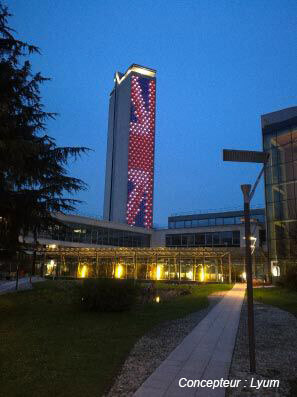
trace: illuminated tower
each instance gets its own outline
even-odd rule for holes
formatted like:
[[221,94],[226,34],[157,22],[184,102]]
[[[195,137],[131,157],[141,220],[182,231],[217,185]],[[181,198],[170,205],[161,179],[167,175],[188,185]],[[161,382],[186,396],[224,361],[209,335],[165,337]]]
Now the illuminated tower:
[[117,72],[114,79],[115,85],[110,97],[108,131],[104,205],[104,219],[111,221],[148,228],[152,228],[153,218],[153,200],[154,166],[155,126],[155,107],[156,87],[155,70],[133,64],[124,74]]

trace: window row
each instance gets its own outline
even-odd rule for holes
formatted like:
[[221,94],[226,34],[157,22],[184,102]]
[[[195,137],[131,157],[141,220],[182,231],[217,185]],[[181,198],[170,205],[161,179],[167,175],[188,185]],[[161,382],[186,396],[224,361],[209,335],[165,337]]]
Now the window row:
[[40,233],[40,237],[61,241],[75,242],[79,243],[103,245],[131,247],[150,247],[150,236],[146,234],[142,234],[128,231],[124,231],[100,227],[69,223],[64,226],[59,226],[51,227]]
[[[169,229],[184,228],[204,227],[211,226],[230,225],[237,224],[241,224],[243,221],[243,213],[242,216],[232,217],[227,217],[209,218],[193,220],[170,221],[169,222]],[[265,214],[251,214],[251,218],[256,219],[261,223],[265,223]]]
[[166,235],[166,246],[169,247],[173,246],[176,247],[181,246],[185,247],[206,246],[240,246],[240,231],[226,231],[222,232],[205,233],[187,234],[170,234]]

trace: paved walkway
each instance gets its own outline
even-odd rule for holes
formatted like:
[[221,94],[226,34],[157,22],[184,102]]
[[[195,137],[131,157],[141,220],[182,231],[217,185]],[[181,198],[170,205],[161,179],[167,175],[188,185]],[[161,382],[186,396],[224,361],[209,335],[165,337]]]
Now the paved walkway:
[[[240,316],[241,309],[245,291],[245,284],[235,284],[232,290],[228,291],[224,297],[194,329],[141,386],[134,395],[136,397],[176,397],[180,396],[193,397],[203,396],[212,397],[221,397],[225,395],[225,389],[223,388],[180,387],[178,381],[183,378],[195,380],[213,380],[228,379],[229,370],[231,362]],[[187,382],[183,380],[182,384]]]
[[[6,281],[1,283],[0,286],[0,295],[5,293],[8,292],[14,292],[15,290],[16,282],[15,280],[13,281]],[[20,290],[28,289],[31,288],[30,280],[29,277],[24,277],[19,279],[18,288]],[[32,276],[32,282],[44,281],[44,279],[38,276]]]

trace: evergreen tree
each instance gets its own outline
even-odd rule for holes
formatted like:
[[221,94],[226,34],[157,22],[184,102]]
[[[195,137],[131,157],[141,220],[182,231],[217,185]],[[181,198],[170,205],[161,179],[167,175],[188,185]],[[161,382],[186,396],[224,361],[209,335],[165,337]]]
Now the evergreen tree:
[[19,240],[19,235],[32,232],[35,237],[41,228],[45,228],[58,222],[51,214],[58,212],[68,212],[74,209],[79,200],[64,197],[65,194],[73,194],[87,187],[85,183],[79,179],[69,176],[66,167],[70,158],[76,158],[90,149],[83,147],[57,147],[55,140],[46,134],[46,123],[49,118],[54,119],[57,114],[44,111],[40,94],[40,85],[49,79],[44,77],[39,73],[33,74],[28,56],[33,53],[41,53],[37,47],[26,43],[15,38],[15,32],[7,24],[8,19],[11,15],[6,6],[0,3],[0,250],[14,255],[22,250],[22,244]]

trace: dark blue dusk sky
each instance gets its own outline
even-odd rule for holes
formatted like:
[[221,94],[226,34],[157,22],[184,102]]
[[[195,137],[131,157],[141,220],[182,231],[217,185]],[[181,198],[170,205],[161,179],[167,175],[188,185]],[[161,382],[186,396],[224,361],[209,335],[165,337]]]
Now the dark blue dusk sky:
[[[56,138],[58,145],[87,146],[95,150],[70,167],[71,173],[89,183],[89,190],[78,196],[86,202],[79,207],[82,213],[102,214],[103,203],[109,94],[113,86],[114,71],[124,71],[134,62],[157,70],[157,92],[154,223],[166,224],[168,214],[179,212],[240,206],[242,202],[240,183],[253,183],[260,169],[259,165],[229,163],[222,162],[222,148],[261,150],[260,115],[283,108],[297,105],[297,0],[265,0],[233,1],[213,0],[171,1],[45,0],[11,0],[6,2],[14,16],[9,24],[17,30],[19,38],[37,45],[42,49],[42,55],[30,58],[35,70],[53,79],[41,89],[46,110],[61,113],[57,121],[48,123],[48,134]],[[264,204],[263,185],[252,200],[254,204]]]

